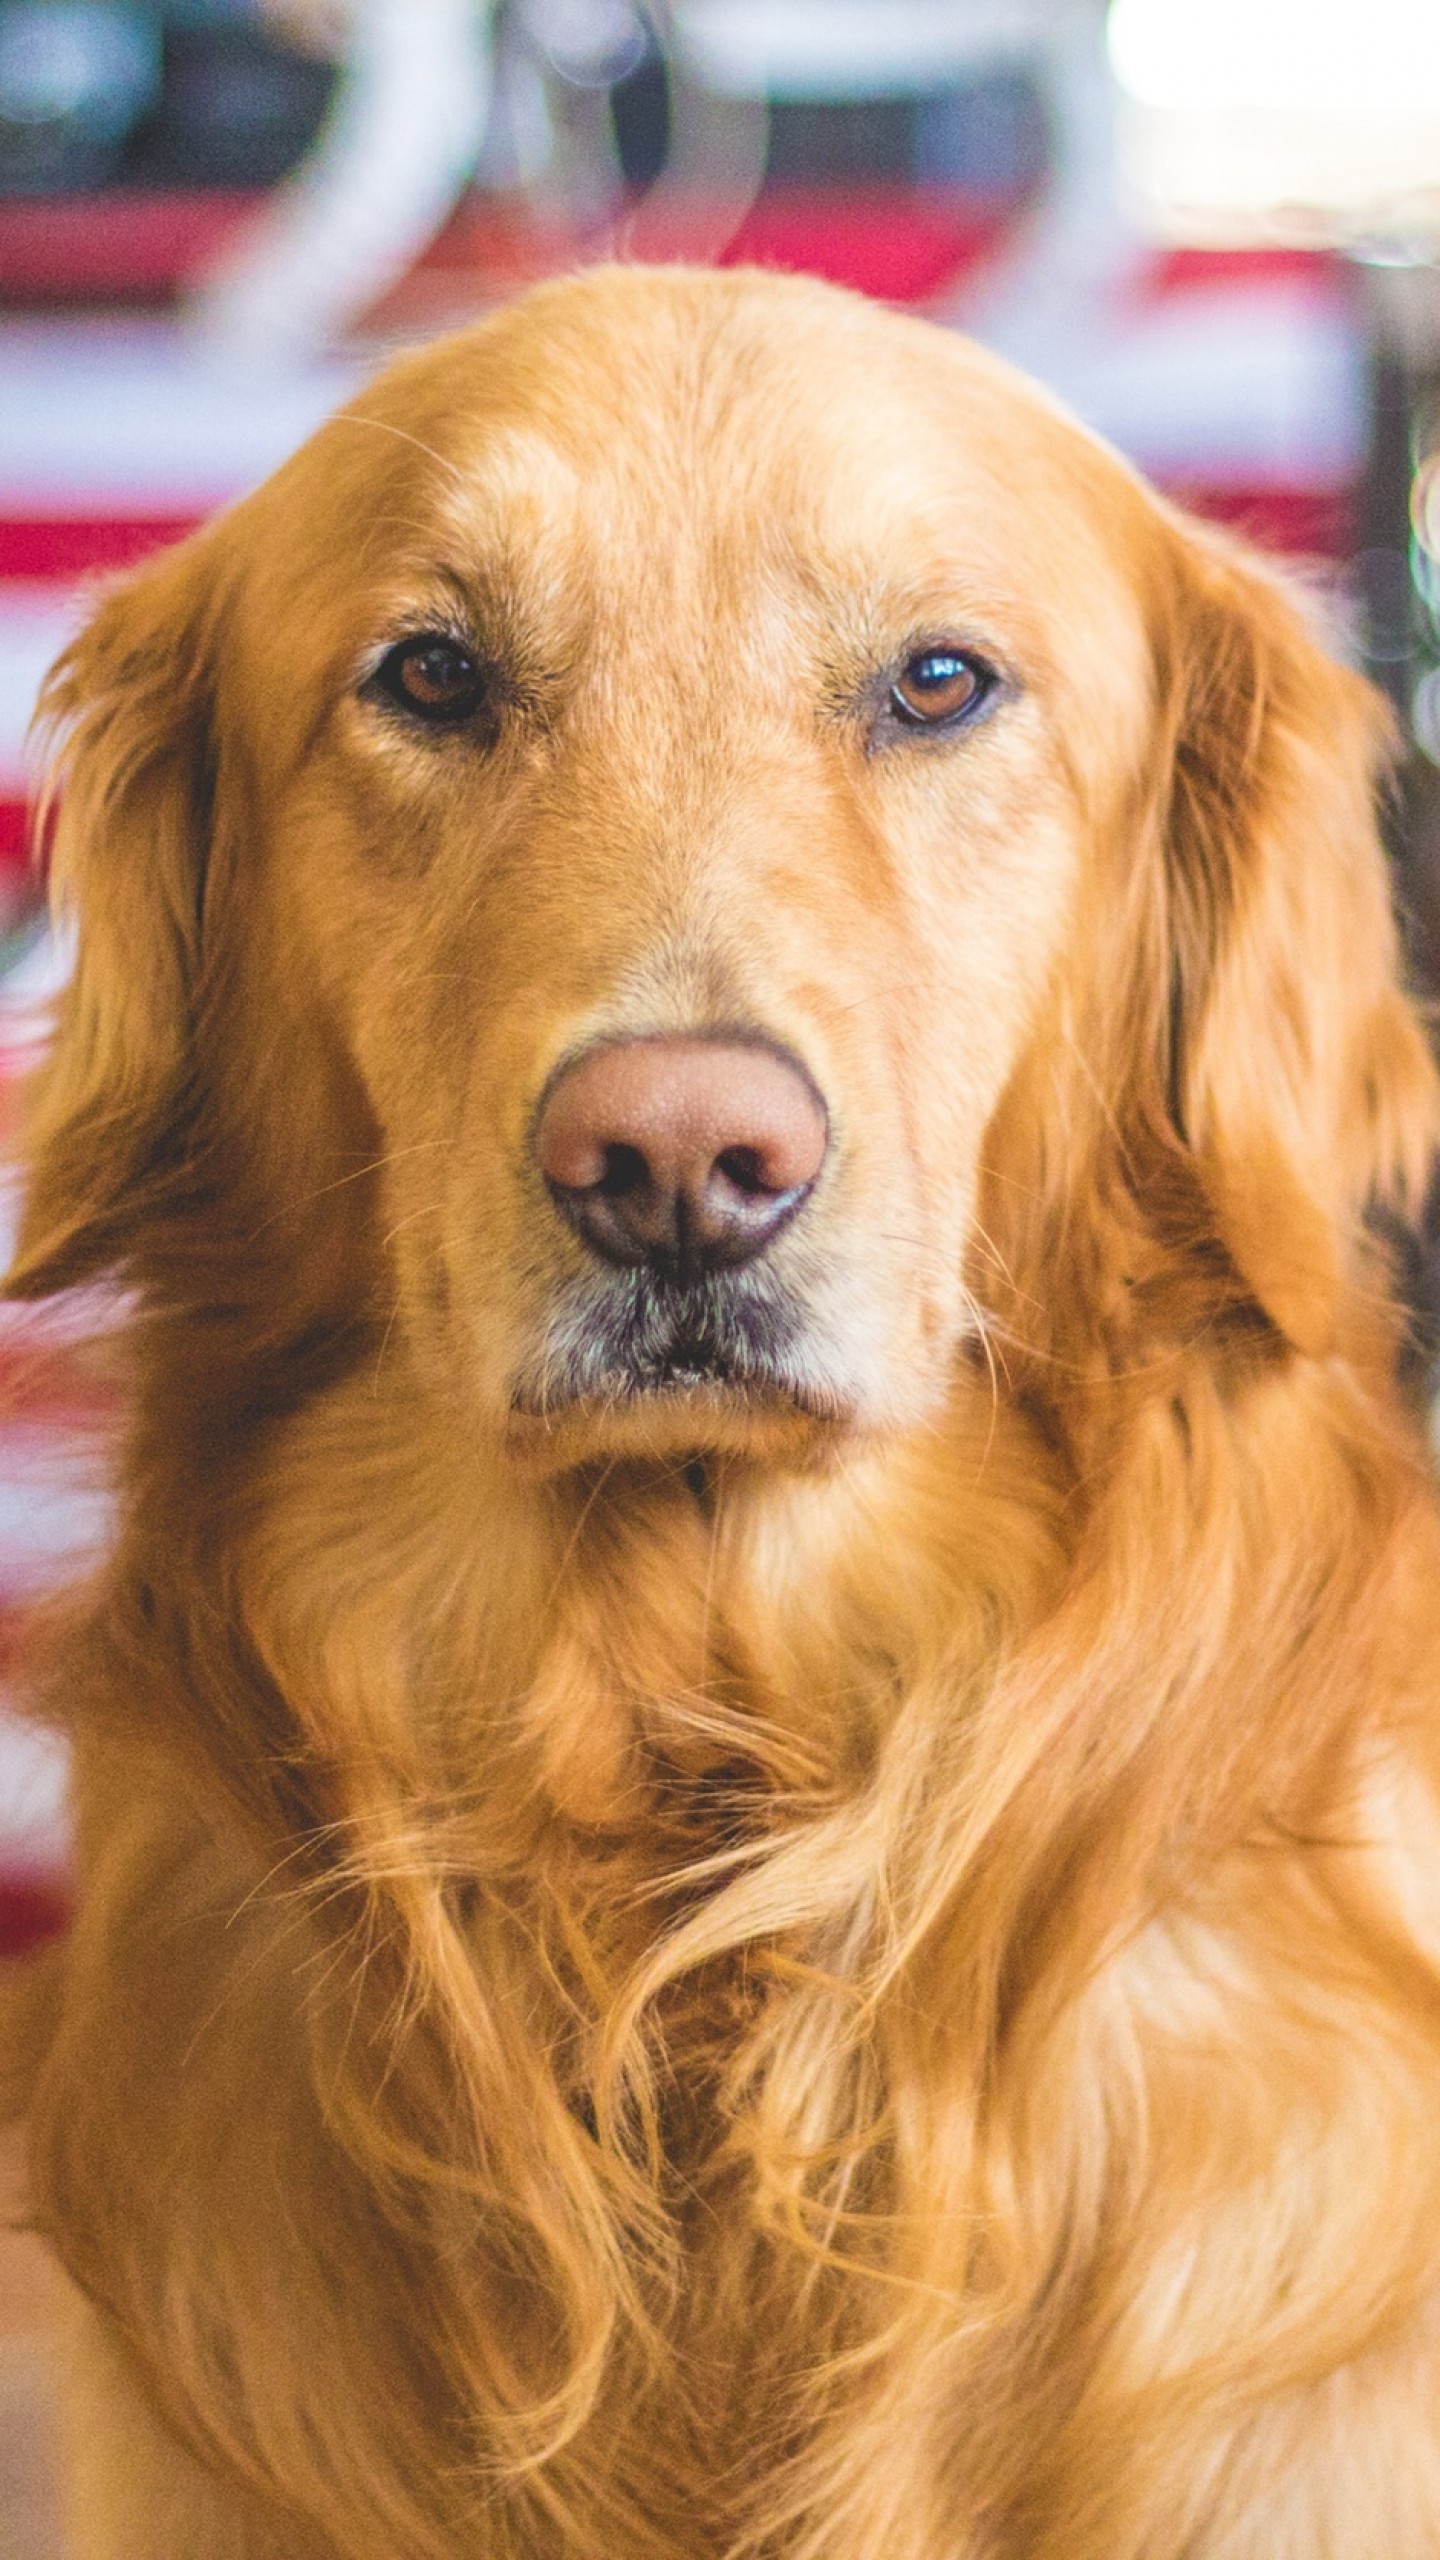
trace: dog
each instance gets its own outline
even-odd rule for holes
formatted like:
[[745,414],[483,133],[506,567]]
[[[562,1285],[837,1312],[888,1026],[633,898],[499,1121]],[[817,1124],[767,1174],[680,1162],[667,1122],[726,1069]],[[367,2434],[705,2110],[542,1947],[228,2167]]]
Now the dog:
[[1395,1244],[1421,1215],[1440,1131],[1436,1075],[1401,973],[1373,804],[1386,720],[1270,571],[1168,506],[1039,390],[964,341],[799,278],[616,267],[556,283],[387,371],[250,498],[106,594],[49,682],[60,791],[52,877],[78,956],[28,1111],[16,1298],[103,1284],[125,1315],[115,1546],[49,1634],[35,1698],[73,1740],[78,1894],[69,1939],[13,2002],[7,2082],[28,2119],[32,2215],[68,2274],[74,2560],[1381,2560],[1440,2550],[1440,1531]]

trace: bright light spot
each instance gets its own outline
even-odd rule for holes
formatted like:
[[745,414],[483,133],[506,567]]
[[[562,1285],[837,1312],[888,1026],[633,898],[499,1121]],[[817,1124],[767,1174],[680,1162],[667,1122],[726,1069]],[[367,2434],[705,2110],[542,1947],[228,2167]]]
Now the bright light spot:
[[1422,677],[1415,690],[1411,708],[1412,729],[1417,743],[1430,761],[1440,766],[1440,670],[1433,670]]
[[1144,105],[1200,113],[1261,109],[1353,116],[1398,115],[1409,117],[1440,112],[1440,0],[1343,0],[1112,0],[1107,31],[1112,66],[1123,89]]
[[1411,490],[1411,518],[1416,539],[1430,559],[1440,562],[1440,451],[1428,456],[1417,471]]

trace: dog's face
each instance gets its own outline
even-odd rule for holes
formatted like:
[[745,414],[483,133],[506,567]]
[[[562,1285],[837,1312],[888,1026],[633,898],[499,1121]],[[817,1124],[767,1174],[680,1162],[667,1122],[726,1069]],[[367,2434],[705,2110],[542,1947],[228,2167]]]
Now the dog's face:
[[1148,676],[1138,613],[1100,538],[1096,461],[982,362],[855,308],[797,292],[617,277],[604,290],[554,298],[411,367],[320,438],[270,503],[281,554],[332,472],[351,490],[348,529],[301,551],[287,595],[241,609],[240,646],[260,718],[286,668],[298,751],[278,757],[265,844],[286,946],[331,1011],[380,1131],[405,1324],[486,1416],[565,1433],[745,1437],[757,1420],[911,1421],[942,1396],[967,1315],[962,1277],[982,1140],[1064,942],[1084,871],[1084,784],[1098,739],[1139,738]]
[[[975,1317],[976,1270],[1007,1255],[980,1196],[988,1143],[1045,1049],[1052,1111],[1072,1119],[1087,1083],[1112,1121],[1122,1104],[1100,1050],[1146,971],[1172,1035],[1175,969],[1136,942],[1167,930],[1145,820],[1171,770],[1156,619],[1181,582],[1179,537],[1120,466],[1002,368],[947,337],[792,281],[619,271],[557,288],[391,371],[236,514],[103,612],[62,694],[113,812],[124,789],[146,802],[190,1028],[156,1024],[168,990],[101,991],[89,1046],[148,1047],[119,1080],[211,1094],[212,1148],[283,1221],[347,1180],[377,1186],[367,1291],[438,1389],[481,1427],[562,1462],[618,1448],[759,1447],[914,1424],[939,1406]],[[31,1262],[54,1267],[66,1218],[41,1196],[32,1209]],[[97,895],[81,886],[82,930],[100,950]],[[1032,1140],[1011,1189],[1043,1187]]]

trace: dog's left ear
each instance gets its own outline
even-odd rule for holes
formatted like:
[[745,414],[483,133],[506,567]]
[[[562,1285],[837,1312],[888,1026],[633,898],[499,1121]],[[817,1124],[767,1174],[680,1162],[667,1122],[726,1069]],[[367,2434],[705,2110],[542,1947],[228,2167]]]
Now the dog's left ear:
[[41,1297],[124,1262],[147,1204],[162,1195],[184,1148],[204,892],[215,801],[212,686],[220,609],[214,539],[203,533],[112,589],[55,667],[41,696],[40,721],[52,733],[58,807],[51,861],[51,907],[77,944],[73,976],[61,999],[53,1041],[30,1093],[20,1142],[27,1182],[16,1250],[4,1286],[11,1297]]
[[1368,1210],[1418,1217],[1440,1139],[1440,1088],[1418,1017],[1402,993],[1388,871],[1376,824],[1375,787],[1390,739],[1379,697],[1317,646],[1296,603],[1257,564],[1196,528],[1165,527],[1169,547],[1157,636],[1165,761],[1159,875],[1165,912],[1154,957],[1169,973],[1153,1004],[1164,1114],[1195,1170],[1218,1235],[1245,1290],[1283,1336],[1302,1352],[1321,1355],[1331,1344],[1346,1268]]

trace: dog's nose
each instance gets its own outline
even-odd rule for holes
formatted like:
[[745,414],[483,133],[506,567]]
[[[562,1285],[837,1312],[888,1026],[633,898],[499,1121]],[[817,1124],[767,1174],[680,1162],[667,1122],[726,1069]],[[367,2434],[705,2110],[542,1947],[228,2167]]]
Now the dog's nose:
[[544,1101],[535,1133],[536,1158],[558,1206],[589,1245],[607,1260],[685,1277],[745,1263],[764,1250],[805,1201],[820,1171],[828,1147],[828,1121],[822,1098],[797,1060],[773,1047],[722,1037],[655,1036],[616,1041],[595,1049],[561,1072]]

